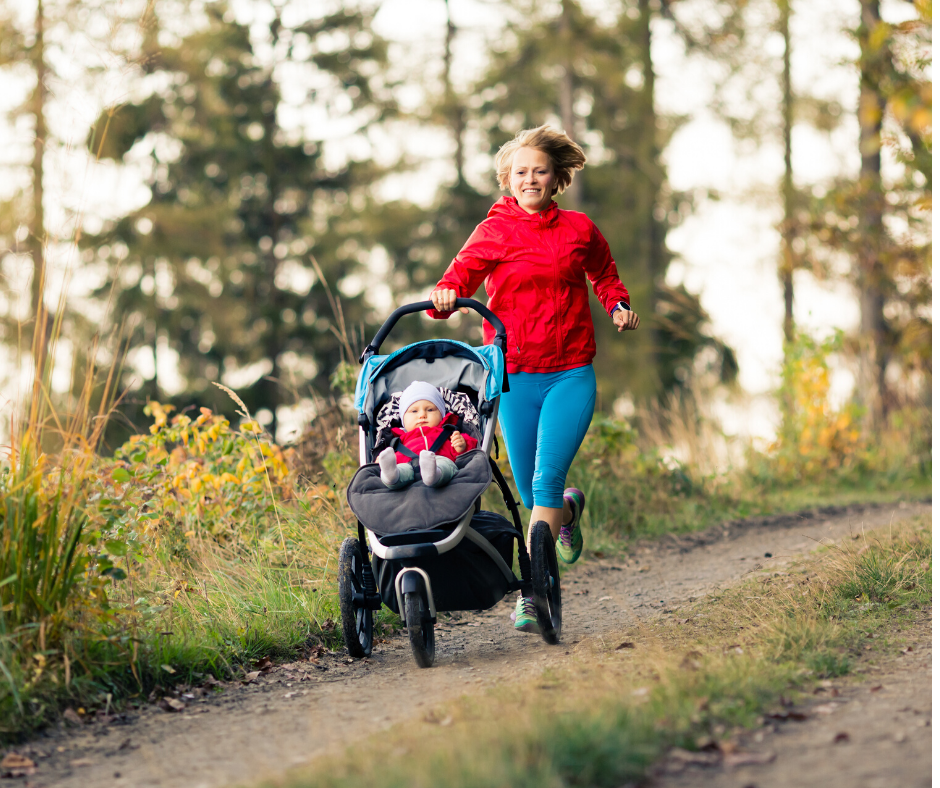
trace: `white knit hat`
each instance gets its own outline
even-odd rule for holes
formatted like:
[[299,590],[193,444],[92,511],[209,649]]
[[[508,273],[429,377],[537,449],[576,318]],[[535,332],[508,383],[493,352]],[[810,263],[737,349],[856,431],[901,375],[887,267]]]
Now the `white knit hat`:
[[447,415],[447,408],[444,400],[438,388],[424,381],[415,381],[406,388],[402,393],[399,400],[399,418],[405,414],[410,406],[414,403],[421,400],[429,401],[437,407],[441,414],[442,418]]

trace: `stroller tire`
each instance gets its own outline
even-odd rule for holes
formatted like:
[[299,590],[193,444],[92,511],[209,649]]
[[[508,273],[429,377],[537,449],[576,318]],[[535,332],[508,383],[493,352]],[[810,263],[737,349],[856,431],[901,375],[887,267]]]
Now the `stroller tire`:
[[416,591],[409,591],[404,594],[404,617],[414,658],[419,667],[428,668],[432,666],[435,656],[435,648],[434,625],[430,617],[428,606],[423,593]]
[[361,607],[354,602],[356,593],[361,600],[363,596],[363,568],[359,542],[355,537],[347,537],[343,542],[340,549],[338,577],[340,610],[342,627],[345,644],[350,655],[355,658],[363,658],[371,655],[373,643],[373,611],[366,607]]
[[532,528],[531,553],[532,580],[536,615],[542,637],[548,643],[553,645],[559,643],[562,621],[561,586],[554,539],[547,523],[543,521],[537,521]]

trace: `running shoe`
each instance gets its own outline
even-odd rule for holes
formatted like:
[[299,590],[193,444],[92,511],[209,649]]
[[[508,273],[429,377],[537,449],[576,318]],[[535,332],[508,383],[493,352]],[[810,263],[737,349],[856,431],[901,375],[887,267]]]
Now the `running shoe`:
[[561,526],[559,538],[556,544],[558,554],[562,561],[568,564],[574,563],[579,557],[583,548],[583,539],[580,527],[580,520],[585,507],[585,497],[583,492],[576,488],[567,488],[564,493],[564,499],[569,503],[573,516],[571,522]]
[[514,627],[517,632],[536,633],[540,631],[536,616],[536,611],[534,602],[531,598],[519,596],[515,610],[510,616],[511,619],[514,623]]

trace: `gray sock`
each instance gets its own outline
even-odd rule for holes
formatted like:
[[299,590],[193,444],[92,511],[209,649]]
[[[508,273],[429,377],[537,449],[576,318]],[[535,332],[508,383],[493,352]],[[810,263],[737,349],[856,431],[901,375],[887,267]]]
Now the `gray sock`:
[[397,464],[396,454],[393,448],[389,447],[379,454],[377,460],[381,470],[380,478],[385,484],[390,486],[398,483],[400,479],[400,473]]
[[427,486],[433,486],[438,480],[440,475],[440,471],[437,465],[436,456],[434,453],[428,450],[422,450],[419,455],[419,466],[423,483]]

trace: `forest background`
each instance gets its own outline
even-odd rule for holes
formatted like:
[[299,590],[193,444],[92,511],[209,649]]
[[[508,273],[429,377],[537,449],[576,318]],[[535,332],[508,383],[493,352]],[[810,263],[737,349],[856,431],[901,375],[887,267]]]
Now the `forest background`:
[[[491,154],[519,129],[549,121],[585,145],[589,164],[558,202],[588,214],[607,237],[644,328],[624,339],[597,311],[599,412],[574,474],[588,491],[594,543],[704,526],[722,517],[843,496],[914,494],[930,483],[931,305],[931,6],[929,2],[804,3],[793,0],[627,0],[615,3],[442,0],[360,3],[3,0],[0,4],[0,168],[0,318],[5,455],[0,476],[5,534],[0,560],[0,657],[11,729],[43,720],[67,699],[143,696],[179,675],[224,674],[242,661],[335,639],[329,559],[350,521],[340,493],[356,460],[347,402],[359,349],[393,306],[424,297],[497,195]],[[435,331],[478,342],[479,323],[457,317],[445,324],[401,323],[400,344]],[[759,420],[747,422],[755,390],[766,394]]]

